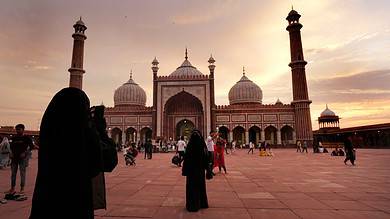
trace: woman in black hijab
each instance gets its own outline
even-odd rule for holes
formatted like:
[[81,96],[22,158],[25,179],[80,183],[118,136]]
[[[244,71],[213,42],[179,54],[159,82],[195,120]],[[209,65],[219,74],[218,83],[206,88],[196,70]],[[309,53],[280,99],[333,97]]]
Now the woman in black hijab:
[[42,119],[40,130],[40,148],[38,154],[38,170],[32,203],[30,219],[55,218],[66,218],[89,219],[94,218],[92,191],[92,178],[102,171],[101,150],[96,130],[93,127],[90,117],[89,100],[86,94],[82,91],[76,88],[64,88],[53,97],[46,110]]
[[191,212],[195,212],[202,208],[208,208],[208,203],[206,189],[205,175],[205,171],[208,165],[207,148],[204,140],[202,136],[198,130],[194,130],[191,135],[184,157],[184,161],[182,171],[182,175],[186,177],[186,209]]

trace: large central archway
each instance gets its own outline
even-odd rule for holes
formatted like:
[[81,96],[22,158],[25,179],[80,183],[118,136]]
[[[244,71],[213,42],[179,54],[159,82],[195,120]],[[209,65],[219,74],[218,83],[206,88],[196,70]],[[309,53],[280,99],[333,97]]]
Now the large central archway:
[[204,117],[204,112],[202,104],[200,100],[196,97],[186,91],[182,91],[168,99],[164,107],[163,130],[162,129],[163,136],[167,139],[171,138],[176,139],[181,135],[178,131],[178,127],[183,127],[184,120],[188,122],[188,124],[192,123],[191,132],[194,128],[199,130],[204,135],[204,125],[203,121]]

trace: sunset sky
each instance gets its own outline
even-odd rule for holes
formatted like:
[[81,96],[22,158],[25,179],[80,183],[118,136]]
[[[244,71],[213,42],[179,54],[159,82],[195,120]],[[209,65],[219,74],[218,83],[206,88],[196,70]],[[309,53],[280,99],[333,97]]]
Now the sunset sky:
[[289,43],[286,17],[292,6],[301,14],[302,35],[309,91],[313,129],[318,129],[317,118],[326,104],[341,117],[341,127],[390,122],[390,1],[384,0],[315,0],[270,0],[266,1],[254,0],[115,0],[87,0],[83,1],[67,0],[2,0],[0,4],[0,125],[13,125],[24,122],[29,130],[37,130],[44,110],[54,94],[69,83],[69,72],[73,42],[73,25],[80,15],[87,26],[86,34],[84,68],[86,72],[83,86],[93,105],[103,102],[107,106],[113,106],[113,91],[129,79],[129,70],[133,69],[133,79],[144,88],[147,94],[147,106],[152,104],[152,78],[151,63],[155,55],[160,63],[159,75],[169,75],[183,62],[185,46],[189,51],[189,59],[203,74],[208,74],[207,61],[211,53],[216,61],[216,105],[228,104],[228,91],[242,76],[242,66],[246,67],[246,75],[263,89],[263,104],[273,103],[279,98],[284,104],[292,101]]

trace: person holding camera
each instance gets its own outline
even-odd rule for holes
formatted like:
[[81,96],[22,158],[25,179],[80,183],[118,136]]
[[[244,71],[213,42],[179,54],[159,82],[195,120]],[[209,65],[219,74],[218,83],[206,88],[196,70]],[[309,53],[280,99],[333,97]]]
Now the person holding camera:
[[[104,171],[112,171],[117,164],[117,160],[114,142],[109,139],[105,130],[105,126],[104,117],[100,119],[104,111],[104,107],[97,112],[91,113],[89,100],[86,94],[82,90],[75,88],[64,88],[55,95],[49,104],[43,116],[40,128],[40,148],[38,152],[38,169],[32,202],[32,207],[29,219],[52,218],[73,218],[94,219],[94,209],[105,208],[105,202]],[[64,154],[64,149],[69,152]]]

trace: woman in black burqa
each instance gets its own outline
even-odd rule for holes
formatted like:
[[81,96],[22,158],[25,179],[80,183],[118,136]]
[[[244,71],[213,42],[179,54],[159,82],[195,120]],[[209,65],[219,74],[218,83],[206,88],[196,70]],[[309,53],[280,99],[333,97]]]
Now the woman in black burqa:
[[208,165],[207,148],[204,140],[202,136],[198,130],[194,130],[191,135],[184,157],[184,161],[182,171],[182,175],[186,177],[186,209],[191,212],[195,212],[202,208],[208,208],[208,203],[206,190],[205,173]]
[[66,218],[89,219],[94,218],[92,190],[92,178],[102,172],[102,164],[100,146],[96,130],[91,123],[90,117],[89,100],[86,94],[81,90],[74,88],[64,88],[53,97],[46,110],[42,119],[40,130],[40,148],[38,154],[38,170],[32,203],[30,219],[57,218]]

